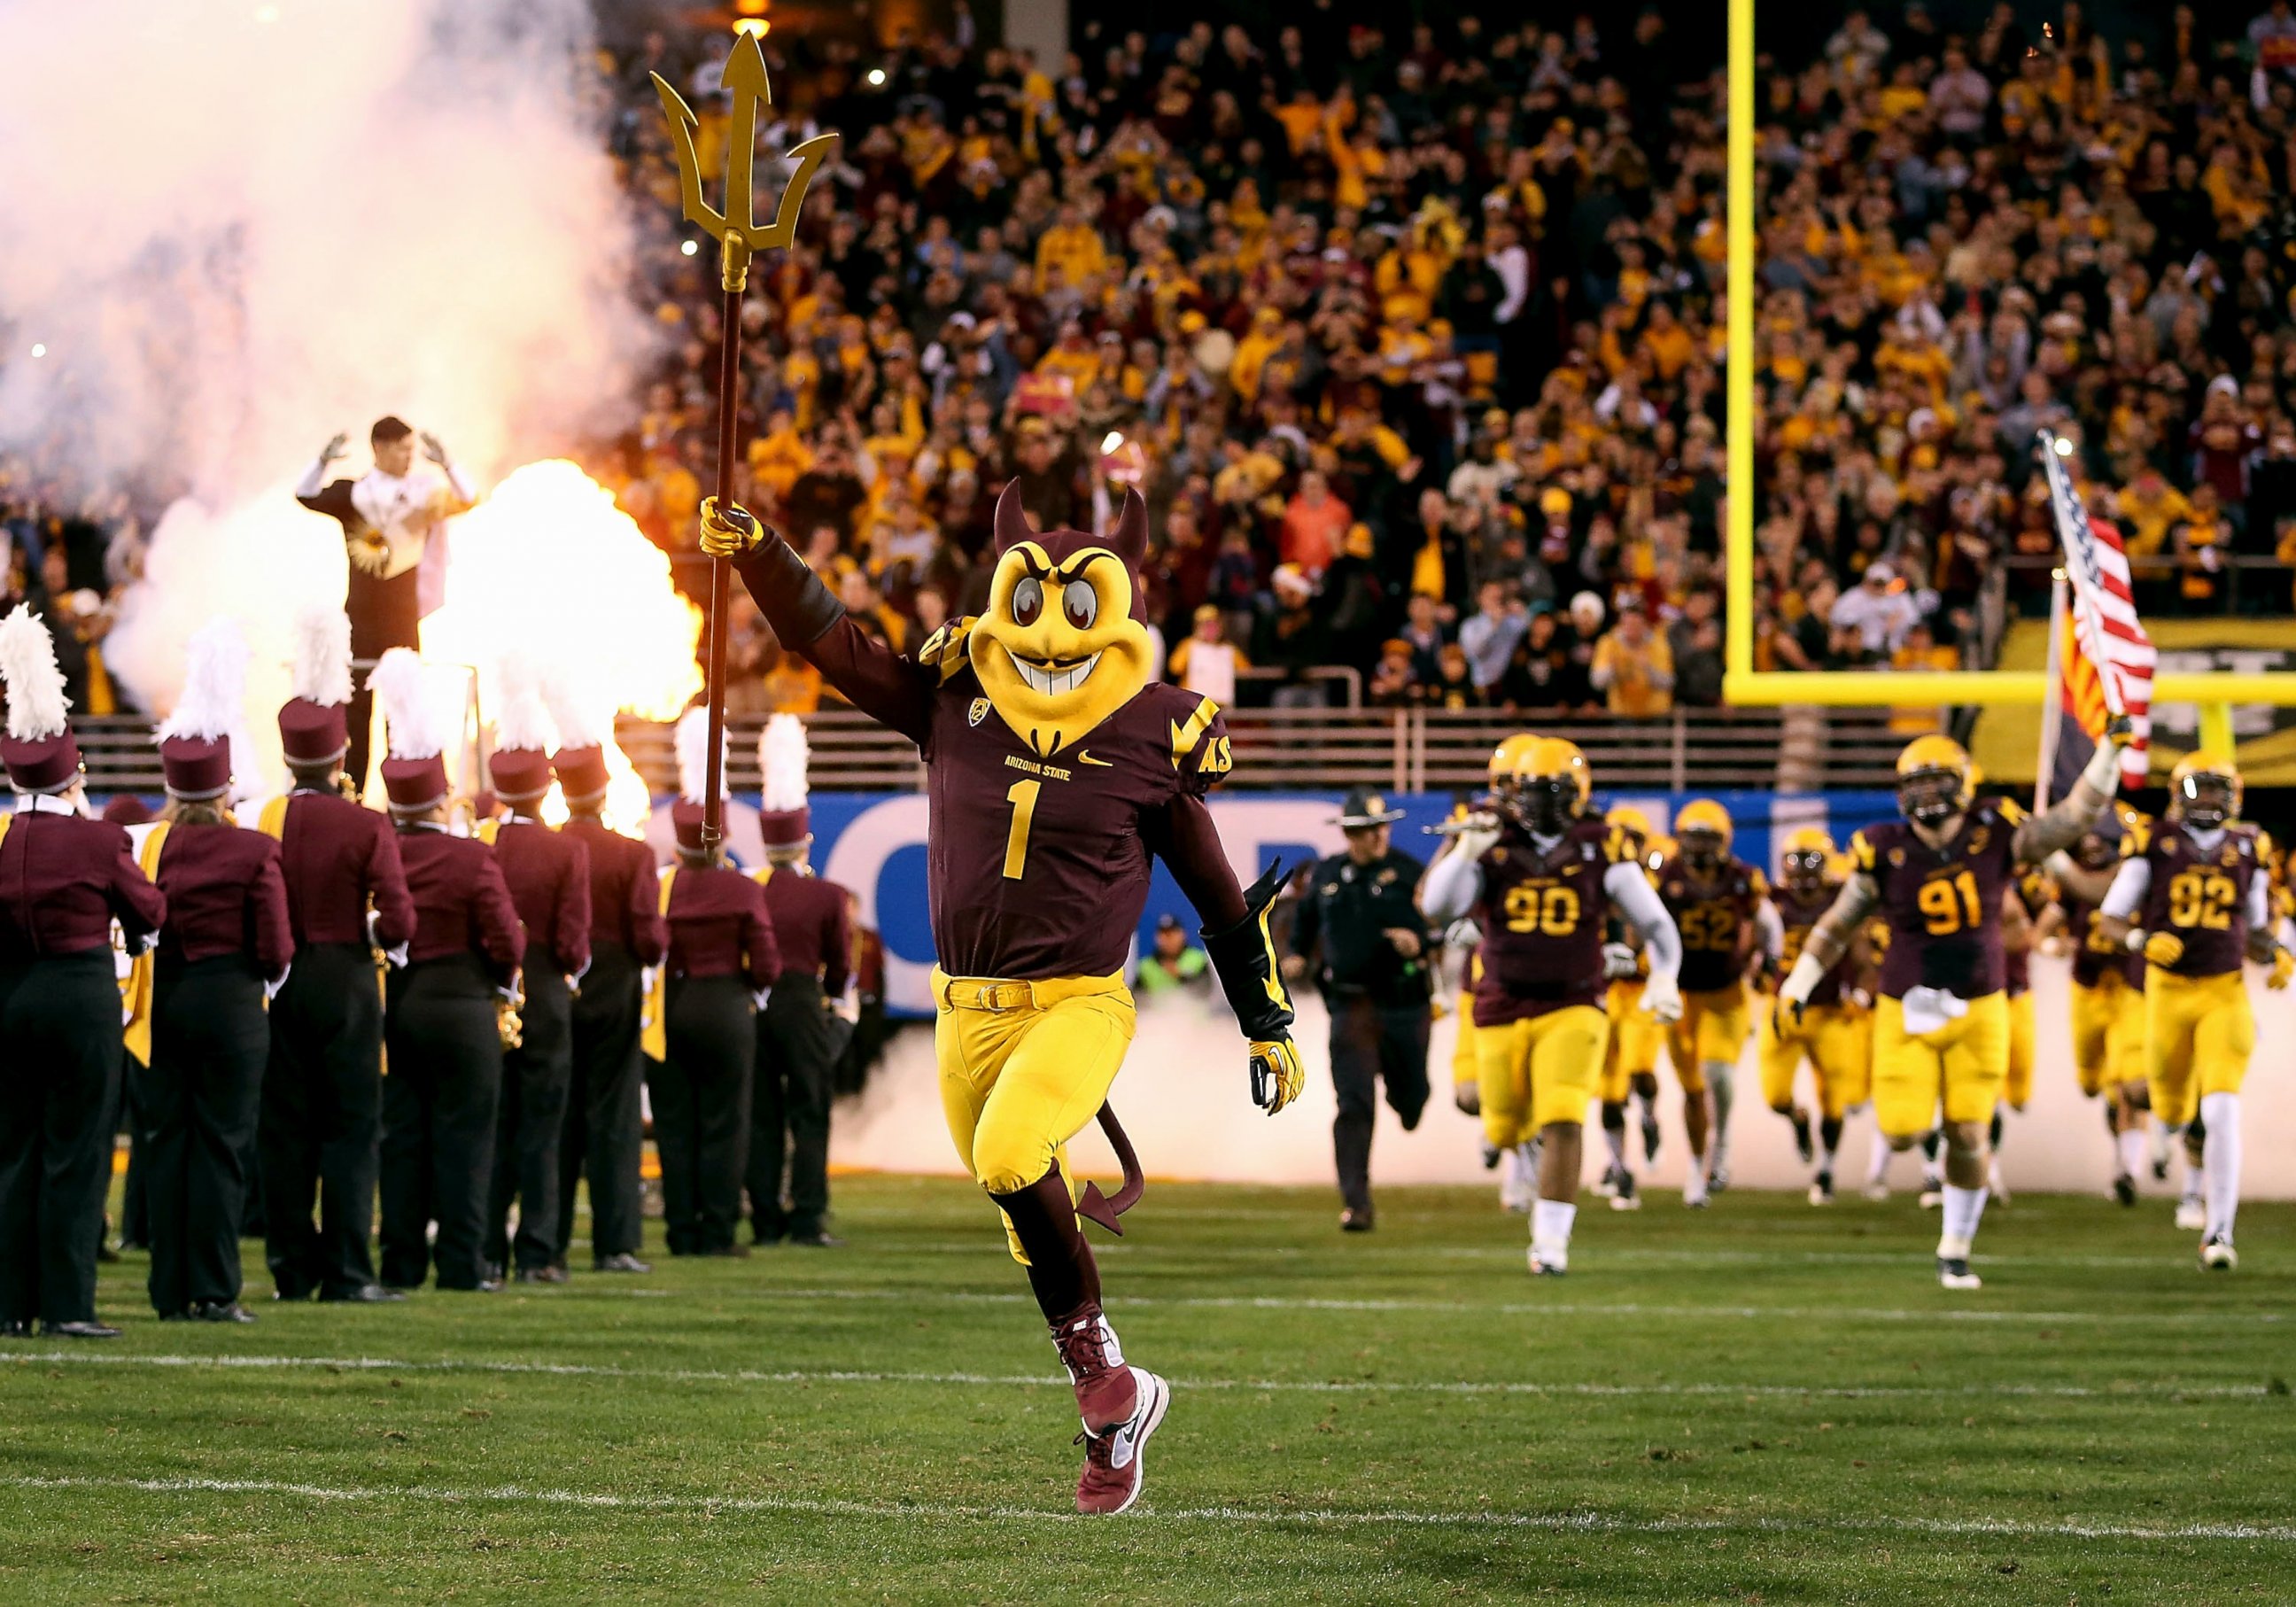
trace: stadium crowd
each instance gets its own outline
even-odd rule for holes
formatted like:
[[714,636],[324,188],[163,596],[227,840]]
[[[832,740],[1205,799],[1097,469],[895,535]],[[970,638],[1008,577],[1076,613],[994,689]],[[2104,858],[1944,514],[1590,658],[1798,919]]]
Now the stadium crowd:
[[[1372,704],[1649,715],[1720,699],[1724,152],[1719,42],[1657,8],[1553,29],[1477,13],[1383,26],[1325,0],[1308,22],[1253,33],[1238,25],[1086,35],[1059,64],[988,44],[960,6],[955,33],[883,43],[852,33],[776,30],[767,42],[790,119],[767,128],[770,145],[831,127],[846,136],[796,249],[763,269],[743,314],[746,450],[736,496],[785,528],[859,618],[898,644],[980,603],[993,496],[1016,475],[1039,524],[1092,525],[1128,481],[1152,504],[1151,605],[1174,678],[1217,695],[1320,702],[1342,666]],[[2004,4],[1962,18],[1913,0],[1771,37],[1760,83],[1757,657],[1761,668],[1942,668],[1982,660],[1988,583],[2023,613],[2045,610],[2054,534],[2026,443],[2044,425],[2072,438],[2091,509],[2120,522],[2152,613],[2280,608],[2277,585],[2236,585],[2237,561],[2296,562],[2296,328],[2291,319],[2296,17],[2284,2],[2216,35],[2180,7],[2145,37],[2103,37],[2075,5],[2036,36]],[[723,160],[722,37],[696,29],[600,55],[640,243],[638,295],[663,334],[624,434],[597,444],[589,465],[656,541],[685,555],[713,447],[718,316],[712,249],[681,256],[676,171],[648,75],[660,70],[698,109],[702,167]],[[57,618],[78,707],[105,709],[100,640],[156,510],[21,455],[0,461],[0,607],[26,597]],[[737,716],[814,708],[824,691],[743,603],[736,614]]]

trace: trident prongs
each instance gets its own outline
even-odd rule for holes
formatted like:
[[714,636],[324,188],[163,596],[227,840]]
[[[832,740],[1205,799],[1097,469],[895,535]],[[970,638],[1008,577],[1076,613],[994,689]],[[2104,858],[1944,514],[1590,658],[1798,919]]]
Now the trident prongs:
[[798,219],[814,176],[839,135],[825,132],[799,144],[787,153],[794,168],[770,224],[758,224],[754,216],[755,136],[758,107],[772,105],[771,86],[760,44],[753,34],[738,35],[721,81],[733,96],[723,212],[712,209],[705,200],[694,137],[700,120],[673,86],[658,73],[652,75],[675,142],[685,217],[721,242],[724,284],[734,291],[745,286],[748,260],[753,250],[789,248],[794,242]]

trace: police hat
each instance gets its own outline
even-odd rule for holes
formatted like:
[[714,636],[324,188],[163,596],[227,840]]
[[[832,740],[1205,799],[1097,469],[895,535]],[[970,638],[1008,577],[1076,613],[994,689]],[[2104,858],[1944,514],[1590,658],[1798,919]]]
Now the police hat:
[[1365,829],[1391,823],[1404,817],[1405,810],[1388,808],[1382,794],[1368,787],[1357,787],[1349,792],[1336,822],[1343,830]]

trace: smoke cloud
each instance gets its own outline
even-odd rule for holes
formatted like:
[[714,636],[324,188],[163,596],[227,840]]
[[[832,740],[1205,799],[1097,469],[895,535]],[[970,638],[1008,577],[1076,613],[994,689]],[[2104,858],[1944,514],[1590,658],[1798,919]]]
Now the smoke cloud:
[[610,100],[595,75],[582,0],[201,0],[125,9],[0,0],[0,58],[19,66],[0,107],[7,222],[0,243],[0,438],[102,482],[130,475],[184,494],[154,534],[151,585],[133,594],[109,654],[122,682],[162,711],[173,696],[184,638],[213,612],[236,612],[248,622],[258,693],[283,681],[290,617],[304,601],[340,601],[344,562],[332,523],[297,510],[286,489],[330,434],[351,434],[350,473],[364,468],[366,425],[386,412],[438,433],[482,482],[604,422],[626,401],[648,331],[627,295],[633,235],[603,135]]

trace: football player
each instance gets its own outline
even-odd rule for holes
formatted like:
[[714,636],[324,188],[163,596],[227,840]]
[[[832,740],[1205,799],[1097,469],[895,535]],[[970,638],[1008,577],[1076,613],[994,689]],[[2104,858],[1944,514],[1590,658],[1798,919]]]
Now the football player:
[[1430,918],[1447,922],[1473,912],[1483,934],[1481,981],[1474,1002],[1481,1113],[1495,1139],[1527,1120],[1543,1140],[1529,1260],[1534,1276],[1565,1273],[1581,1168],[1583,1120],[1601,1073],[1609,1029],[1603,1012],[1605,925],[1613,908],[1638,931],[1651,956],[1644,1007],[1662,1022],[1678,1015],[1679,939],[1622,832],[1586,816],[1592,780],[1584,755],[1568,741],[1544,737],[1521,758],[1497,813],[1475,818],[1429,871],[1422,896]]
[[1943,734],[1918,737],[1902,751],[1896,766],[1902,819],[1857,832],[1851,843],[1852,872],[1834,904],[1814,927],[1778,995],[1778,1008],[1797,1029],[1819,981],[1843,955],[1860,923],[1878,906],[1890,925],[1874,1020],[1874,1097],[1878,1125],[1896,1149],[1912,1146],[1943,1106],[1947,1160],[1936,1265],[1941,1284],[1953,1290],[1980,1287],[1968,1259],[1988,1195],[1988,1128],[2007,1074],[2010,1031],[2000,913],[2003,898],[2019,871],[2071,844],[2112,798],[2119,779],[2119,748],[2131,727],[2117,716],[2069,795],[2041,815],[2030,816],[2008,799],[1974,799],[1968,754]]
[[2030,1096],[2037,1044],[2037,1018],[2030,981],[2030,958],[2040,939],[2038,922],[2051,903],[2046,878],[2038,867],[2029,867],[2004,894],[2001,909],[2010,1031],[2008,1061],[2002,1098],[1988,1126],[1988,1189],[1994,1200],[2005,1206],[2009,1199],[1998,1166],[2005,1109],[2022,1112]]
[[2181,759],[2172,771],[2168,818],[2142,845],[2130,840],[2096,918],[2105,937],[2145,959],[2145,1066],[2152,1111],[2168,1128],[2184,1128],[2198,1115],[2206,1127],[2202,1169],[2205,1211],[2199,1264],[2207,1270],[2230,1270],[2238,1264],[2234,1241],[2241,1156],[2239,1097],[2256,1031],[2243,972],[2243,959],[2269,965],[2268,987],[2283,990],[2296,972],[2296,956],[2275,937],[2267,864],[2270,843],[2256,827],[2238,821],[2243,783],[2231,758],[2202,750]]
[[1693,1153],[1684,1188],[1683,1204],[1697,1209],[1727,1185],[1727,1139],[1736,1066],[1751,1026],[1744,976],[1758,955],[1773,963],[1780,951],[1781,931],[1763,874],[1730,854],[1734,826],[1726,809],[1713,799],[1697,799],[1684,804],[1674,823],[1678,852],[1657,871],[1658,890],[1682,938],[1683,1013],[1668,1036],[1669,1054],[1683,1090],[1685,1127]]
[[[1597,1193],[1610,1199],[1613,1210],[1637,1210],[1642,1201],[1628,1156],[1627,1129],[1629,1099],[1639,1102],[1645,1161],[1654,1159],[1659,1142],[1656,1066],[1664,1029],[1641,1007],[1649,963],[1636,935],[1622,922],[1616,922],[1605,949],[1608,982],[1604,1010],[1611,1029],[1601,1086],[1601,1121],[1610,1158]],[[1606,812],[1605,823],[1623,832],[1647,872],[1654,871],[1660,843],[1671,852],[1671,840],[1654,839],[1644,811],[1623,804]]]
[[[1782,1036],[1775,1010],[1760,1012],[1759,1055],[1765,1099],[1771,1109],[1792,1121],[1800,1158],[1816,1168],[1808,1195],[1811,1205],[1831,1204],[1834,1198],[1833,1169],[1846,1114],[1868,1098],[1872,1023],[1866,998],[1854,988],[1864,968],[1863,944],[1856,943],[1822,979],[1808,1001],[1800,1030]],[[1782,929],[1781,964],[1790,966],[1799,958],[1812,928],[1837,898],[1841,883],[1827,874],[1835,847],[1824,830],[1810,825],[1790,833],[1781,857],[1782,882],[1769,894]],[[1819,1115],[1814,1140],[1810,1117],[1793,1097],[1796,1074],[1806,1059],[1811,1070]]]
[[[1455,957],[1460,989],[1456,1011],[1458,1028],[1453,1060],[1455,1104],[1466,1115],[1480,1115],[1480,1089],[1472,996],[1480,977],[1480,930],[1472,918],[1453,922],[1445,934],[1449,955]],[[1529,1132],[1498,1133],[1487,1124],[1482,1144],[1483,1166],[1499,1170],[1499,1199],[1503,1210],[1528,1215],[1536,1194],[1536,1135]],[[1510,734],[1496,747],[1487,765],[1488,808],[1497,808],[1517,785],[1516,765],[1539,739],[1528,732]],[[1464,803],[1455,806],[1454,824],[1473,812]]]
[[2144,961],[2108,936],[2095,916],[2120,863],[2119,843],[2124,838],[2141,848],[2151,833],[2151,819],[2125,804],[2081,836],[2062,862],[2051,862],[2065,938],[2071,953],[2070,1010],[2074,1070],[2083,1095],[2103,1099],[2107,1130],[2114,1146],[2112,1194],[2124,1207],[2136,1204],[2136,1178],[2146,1161],[2148,1103],[2144,1069]]

